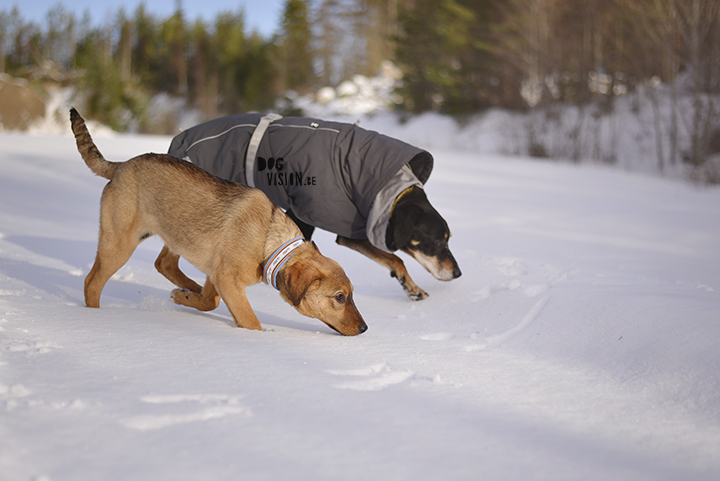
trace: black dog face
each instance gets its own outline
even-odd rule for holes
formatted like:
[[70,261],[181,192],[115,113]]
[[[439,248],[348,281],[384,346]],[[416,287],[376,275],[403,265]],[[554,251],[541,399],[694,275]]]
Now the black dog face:
[[387,231],[386,244],[391,250],[400,249],[413,257],[435,277],[439,280],[447,281],[460,277],[461,273],[457,263],[449,249],[448,242],[451,235],[446,222],[432,206],[421,188],[412,188],[411,191],[401,196],[393,209]]

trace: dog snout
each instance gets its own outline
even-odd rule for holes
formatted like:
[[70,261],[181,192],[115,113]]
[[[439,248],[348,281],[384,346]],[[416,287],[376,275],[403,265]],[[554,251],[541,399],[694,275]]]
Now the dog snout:
[[452,254],[448,248],[447,252],[447,263],[449,268],[451,268],[447,270],[452,270],[452,278],[450,279],[455,279],[461,277],[462,273],[457,262]]
[[454,265],[453,274],[453,279],[459,278],[462,274],[462,273],[459,267],[455,261]]
[[356,306],[351,295],[346,309],[347,319],[349,319],[351,324],[355,329],[355,333],[351,335],[359,335],[367,331],[368,327],[362,316]]
[[356,336],[362,334],[367,331],[368,327],[366,323],[361,319],[356,325],[351,327],[347,326],[335,326],[327,322],[325,324],[340,334],[347,336]]
[[351,299],[344,312],[342,318],[332,320],[330,319],[321,319],[324,323],[337,332],[345,336],[356,336],[368,331],[368,326],[352,301]]
[[428,269],[438,280],[449,281],[457,278],[462,275],[461,271],[456,261],[448,249],[445,253],[446,257],[442,260],[438,260],[436,269]]
[[355,318],[352,323],[355,331],[352,335],[359,335],[367,331],[368,327],[366,323],[363,318],[357,310],[353,303],[353,307],[355,311]]

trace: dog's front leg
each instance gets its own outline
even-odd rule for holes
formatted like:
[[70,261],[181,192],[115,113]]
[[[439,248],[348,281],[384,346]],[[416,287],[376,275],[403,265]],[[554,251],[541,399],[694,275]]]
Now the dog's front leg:
[[156,269],[165,277],[176,286],[194,293],[201,293],[202,287],[194,281],[188,278],[179,268],[179,260],[180,256],[171,252],[167,245],[165,245],[159,255],[155,262]]
[[172,291],[171,298],[175,303],[203,311],[211,311],[218,307],[221,297],[211,280],[207,278],[204,286],[200,292],[194,292],[187,289],[176,289]]
[[257,330],[262,330],[262,327],[247,298],[244,285],[239,285],[236,278],[231,274],[223,276],[219,276],[217,280],[217,290],[231,313],[237,326],[243,328]]
[[337,236],[336,243],[356,251],[364,255],[389,269],[391,276],[397,279],[409,297],[413,300],[422,300],[429,296],[426,292],[414,283],[407,270],[402,259],[391,253],[385,252],[375,247],[367,240],[362,240],[352,239],[341,236]]

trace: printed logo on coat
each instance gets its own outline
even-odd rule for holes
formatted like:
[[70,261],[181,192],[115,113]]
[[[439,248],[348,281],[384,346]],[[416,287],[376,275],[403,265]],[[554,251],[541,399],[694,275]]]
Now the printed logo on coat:
[[257,166],[258,172],[262,173],[266,176],[267,184],[275,186],[312,186],[316,185],[316,176],[310,176],[304,177],[302,171],[298,172],[291,172],[285,171],[285,161],[282,157],[277,159],[271,158],[266,159],[261,157],[257,157]]

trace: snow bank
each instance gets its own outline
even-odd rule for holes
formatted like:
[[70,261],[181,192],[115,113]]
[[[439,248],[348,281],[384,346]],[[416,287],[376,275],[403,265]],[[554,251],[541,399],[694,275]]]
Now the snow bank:
[[[394,111],[398,103],[394,89],[401,81],[401,73],[390,62],[378,77],[371,79],[359,76],[342,83],[335,89],[326,86],[315,94],[294,99],[294,105],[309,116],[351,122],[360,122],[363,126],[429,149],[447,149],[465,152],[530,156],[577,162],[611,165],[627,171],[660,174],[675,178],[688,178],[699,174],[696,170],[683,163],[682,157],[690,150],[692,118],[696,100],[681,84],[678,88],[675,113],[673,113],[671,88],[657,80],[630,94],[616,97],[598,96],[591,104],[578,106],[556,104],[522,113],[494,109],[458,120],[434,112],[411,116]],[[710,152],[718,157],[710,159],[703,174],[708,181],[720,177],[720,152]],[[670,140],[673,118],[677,126],[677,143],[674,149]],[[720,136],[720,122],[711,127],[711,135]],[[705,103],[718,103],[718,99],[704,98]]]
[[[412,116],[397,112],[398,99],[394,91],[401,79],[401,72],[390,62],[384,62],[381,73],[373,78],[357,75],[334,88],[327,86],[310,95],[302,96],[289,92],[288,97],[277,105],[278,111],[289,108],[300,109],[305,116],[355,123],[432,151],[439,149],[478,154],[492,154],[534,156],[576,163],[582,162],[613,166],[622,170],[684,179],[693,178],[720,182],[720,151],[701,169],[693,169],[682,162],[682,156],[689,150],[690,138],[689,127],[692,123],[693,100],[685,90],[678,88],[677,112],[673,115],[670,87],[657,82],[631,94],[613,98],[601,96],[594,103],[583,106],[569,106],[555,105],[522,113],[494,109],[458,120],[435,112]],[[191,127],[203,121],[200,111],[187,108],[182,101],[162,93],[153,98],[146,117],[158,126],[157,131],[175,131]],[[67,112],[72,105],[74,93],[71,89],[51,88],[48,94],[45,117],[33,123],[29,129],[32,133],[69,135]],[[113,136],[112,130],[93,122],[91,127],[96,136]],[[670,144],[671,121],[675,115],[678,126],[676,150]],[[720,123],[711,134],[720,137]]]

